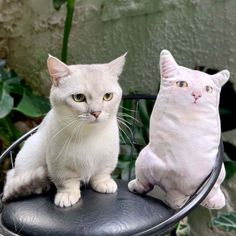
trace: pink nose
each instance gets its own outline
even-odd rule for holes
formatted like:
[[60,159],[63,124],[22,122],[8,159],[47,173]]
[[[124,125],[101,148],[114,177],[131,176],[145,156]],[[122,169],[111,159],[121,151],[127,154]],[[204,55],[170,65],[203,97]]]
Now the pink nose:
[[197,91],[193,92],[192,93],[191,95],[195,98],[195,100],[199,99],[202,95],[201,92],[195,92]]
[[101,113],[101,111],[96,111],[89,113],[92,115],[97,119]]

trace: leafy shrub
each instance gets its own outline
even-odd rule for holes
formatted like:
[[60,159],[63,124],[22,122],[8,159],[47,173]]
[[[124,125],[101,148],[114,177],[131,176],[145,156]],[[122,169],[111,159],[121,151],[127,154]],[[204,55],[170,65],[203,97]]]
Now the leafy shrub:
[[49,101],[45,98],[37,95],[33,93],[31,89],[27,86],[15,72],[5,67],[5,61],[0,60],[0,139],[2,148],[9,146],[9,144],[16,140],[21,134],[16,128],[14,124],[20,120],[27,120],[27,117],[34,118],[42,117],[44,115],[49,111],[50,107]]
[[212,223],[213,221],[213,225],[219,228],[224,231],[229,232],[236,232],[236,212],[232,212],[228,213],[221,214],[217,217],[213,218]]

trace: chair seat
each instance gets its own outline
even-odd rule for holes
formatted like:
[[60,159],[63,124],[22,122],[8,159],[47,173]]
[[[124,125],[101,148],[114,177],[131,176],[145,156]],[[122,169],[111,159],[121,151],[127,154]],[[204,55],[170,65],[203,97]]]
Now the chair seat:
[[89,188],[83,188],[81,193],[82,197],[80,201],[70,208],[59,208],[55,206],[53,202],[55,190],[42,195],[35,195],[25,198],[21,198],[13,202],[6,204],[3,209],[1,218],[2,226],[2,230],[9,233],[12,232],[18,235],[31,236],[35,235],[40,236],[63,236],[67,235],[71,236],[78,235],[94,236],[117,235],[125,235],[130,236],[144,231],[162,222],[172,216],[175,212],[160,201],[148,196],[143,196],[131,193],[128,190],[126,181],[117,180],[118,188],[118,192],[113,194],[105,194],[97,193]]

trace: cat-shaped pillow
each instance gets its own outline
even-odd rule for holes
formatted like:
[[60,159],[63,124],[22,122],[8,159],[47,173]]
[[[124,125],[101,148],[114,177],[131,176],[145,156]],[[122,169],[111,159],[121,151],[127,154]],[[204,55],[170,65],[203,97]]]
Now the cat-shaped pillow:
[[[153,109],[150,122],[150,139],[149,143],[140,153],[136,162],[136,179],[129,183],[129,190],[144,193],[150,191],[154,185],[158,185],[165,192],[165,196],[162,200],[172,208],[181,208],[212,170],[217,154],[220,141],[221,129],[218,109],[219,103],[219,97],[221,88],[227,81],[230,75],[228,70],[224,70],[214,75],[209,75],[203,72],[189,69],[178,65],[169,51],[163,50],[160,56],[161,83],[160,90]],[[220,186],[225,176],[225,169],[223,164],[218,180],[209,194],[202,203],[205,207],[217,209],[222,208],[225,204],[225,198],[220,188]]]

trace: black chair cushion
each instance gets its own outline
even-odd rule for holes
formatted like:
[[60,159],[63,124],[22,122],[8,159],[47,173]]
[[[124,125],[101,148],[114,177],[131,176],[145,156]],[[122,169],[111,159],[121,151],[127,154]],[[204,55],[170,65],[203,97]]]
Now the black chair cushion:
[[129,192],[127,186],[127,181],[117,181],[118,187],[118,192],[114,194],[105,194],[97,193],[89,188],[82,189],[82,199],[76,204],[69,208],[59,208],[55,206],[53,202],[55,190],[43,195],[35,195],[25,198],[21,198],[4,206],[2,213],[2,227],[18,235],[31,236],[63,236],[85,235],[88,236],[125,235],[129,236],[146,230],[163,221],[173,215],[175,211],[169,208],[160,201],[151,197],[134,194]]

